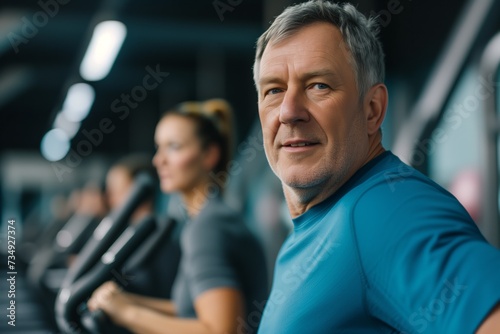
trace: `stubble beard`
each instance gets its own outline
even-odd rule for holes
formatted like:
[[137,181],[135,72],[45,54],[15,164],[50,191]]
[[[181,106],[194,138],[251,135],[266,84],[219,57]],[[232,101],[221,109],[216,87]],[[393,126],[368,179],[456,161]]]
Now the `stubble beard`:
[[319,167],[312,168],[304,171],[304,174],[300,175],[295,175],[288,180],[286,180],[278,175],[282,183],[284,191],[287,196],[293,196],[294,201],[303,204],[309,203],[315,198],[322,196],[327,197],[338,189],[345,180],[349,170],[348,161],[339,161],[338,159],[346,159],[341,155],[337,160],[332,160],[337,167],[333,166],[326,161],[322,163]]

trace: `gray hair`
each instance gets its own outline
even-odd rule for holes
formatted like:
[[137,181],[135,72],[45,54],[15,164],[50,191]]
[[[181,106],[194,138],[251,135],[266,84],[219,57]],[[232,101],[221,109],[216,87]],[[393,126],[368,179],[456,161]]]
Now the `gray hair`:
[[385,74],[384,55],[381,44],[378,38],[379,28],[375,18],[367,18],[351,4],[336,4],[322,0],[313,0],[288,7],[277,17],[267,31],[262,34],[258,40],[255,60],[253,69],[255,84],[258,80],[260,61],[265,49],[269,43],[277,43],[289,37],[305,26],[318,22],[328,22],[340,29],[343,39],[343,47],[347,48],[348,58],[352,65],[360,98],[374,85],[378,83],[383,83]]

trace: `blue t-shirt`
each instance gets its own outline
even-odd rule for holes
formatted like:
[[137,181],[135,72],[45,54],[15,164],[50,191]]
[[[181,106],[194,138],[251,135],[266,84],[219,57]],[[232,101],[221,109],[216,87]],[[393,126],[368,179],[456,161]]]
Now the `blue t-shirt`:
[[364,166],[332,196],[293,220],[294,230],[281,249],[276,265],[272,291],[264,311],[259,334],[387,333],[473,333],[500,299],[500,251],[487,243],[466,211],[453,196],[425,176],[403,163],[390,152],[385,152]]

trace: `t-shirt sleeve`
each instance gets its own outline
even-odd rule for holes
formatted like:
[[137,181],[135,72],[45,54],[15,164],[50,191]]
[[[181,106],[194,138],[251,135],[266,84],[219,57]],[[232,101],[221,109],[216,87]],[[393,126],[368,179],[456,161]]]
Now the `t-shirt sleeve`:
[[[221,225],[212,223],[208,224],[201,220],[196,227],[190,230],[186,237],[182,241],[182,250],[186,265],[186,274],[191,295],[194,299],[204,292],[211,289],[225,287],[240,288],[239,283],[234,265],[231,260],[231,256],[230,237],[225,229]],[[218,217],[212,215],[203,219],[222,219],[225,217]]]
[[397,184],[382,182],[367,191],[358,201],[353,216],[353,229],[366,286],[366,304],[370,313],[387,323],[396,324],[402,333],[474,333],[492,309],[500,300],[500,251],[487,243],[463,207],[449,194],[435,185],[408,177],[404,182]]

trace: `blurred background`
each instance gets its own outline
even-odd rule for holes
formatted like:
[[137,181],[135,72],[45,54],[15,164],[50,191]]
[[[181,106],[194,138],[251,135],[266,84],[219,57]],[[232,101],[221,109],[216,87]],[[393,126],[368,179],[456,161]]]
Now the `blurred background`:
[[[238,141],[235,158],[242,163],[243,171],[230,179],[227,200],[236,208],[244,211],[250,224],[266,245],[269,259],[274,257],[288,231],[289,219],[283,200],[279,183],[269,169],[263,151],[252,72],[255,41],[272,19],[288,5],[302,1],[272,0],[196,0],[186,1],[132,0],[2,0],[0,6],[0,89],[1,251],[6,252],[4,247],[7,219],[16,219],[18,240],[27,240],[26,256],[29,260],[29,243],[33,243],[38,233],[58,215],[63,215],[72,191],[92,181],[101,186],[110,164],[121,156],[138,152],[152,156],[154,152],[153,136],[155,125],[163,111],[181,101],[219,97],[227,99],[233,106],[236,114],[235,124]],[[489,241],[499,247],[498,212],[498,122],[500,38],[500,0],[442,0],[363,0],[351,2],[367,15],[379,15],[382,40],[386,55],[386,81],[390,94],[390,105],[383,129],[385,146],[456,195],[467,209]],[[158,199],[160,213],[169,211],[169,200],[163,196]]]

